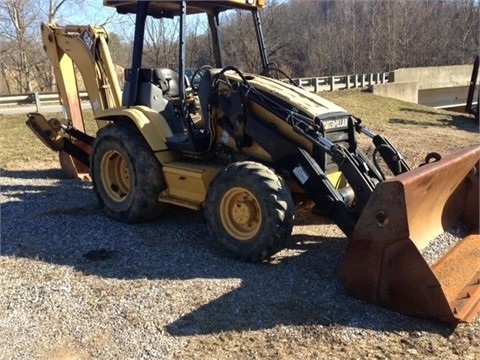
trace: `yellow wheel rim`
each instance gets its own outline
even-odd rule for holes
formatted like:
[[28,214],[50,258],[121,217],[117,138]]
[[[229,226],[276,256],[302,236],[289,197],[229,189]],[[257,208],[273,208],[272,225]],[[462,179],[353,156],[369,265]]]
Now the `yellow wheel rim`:
[[120,202],[126,198],[130,191],[130,174],[127,163],[121,154],[115,150],[109,150],[104,155],[101,162],[101,179],[105,190],[110,198],[115,201]]
[[222,198],[220,206],[220,217],[223,225],[227,232],[233,237],[239,240],[249,240],[257,234],[261,226],[262,212],[259,204],[255,196],[249,191],[243,188],[236,187],[229,190]]

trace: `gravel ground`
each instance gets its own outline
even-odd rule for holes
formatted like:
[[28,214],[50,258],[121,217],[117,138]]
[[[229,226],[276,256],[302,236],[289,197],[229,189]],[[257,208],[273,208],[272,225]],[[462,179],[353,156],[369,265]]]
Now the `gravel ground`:
[[469,235],[469,230],[467,226],[461,223],[453,226],[443,233],[438,236],[429,243],[427,247],[421,250],[421,253],[426,262],[431,266],[449,250],[454,247],[457,242],[468,235]]
[[22,171],[3,171],[1,179],[0,334],[0,359],[211,359],[306,359],[341,359],[345,358],[404,359],[480,359],[480,320],[455,327],[431,320],[411,318],[357,300],[348,296],[337,278],[338,269],[347,241],[335,226],[327,225],[309,225],[308,217],[300,215],[289,245],[268,263],[246,264],[230,259],[208,234],[202,214],[174,207],[154,223],[134,225],[118,223],[104,216],[88,183],[65,179],[58,170],[26,170]]

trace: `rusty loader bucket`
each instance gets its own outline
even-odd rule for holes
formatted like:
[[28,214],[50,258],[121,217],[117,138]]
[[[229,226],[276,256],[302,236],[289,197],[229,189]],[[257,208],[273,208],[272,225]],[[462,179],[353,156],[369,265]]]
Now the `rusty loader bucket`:
[[[378,185],[368,202],[352,234],[340,272],[340,277],[347,290],[357,297],[409,315],[437,318],[449,322],[471,322],[480,310],[480,246],[479,223],[479,177],[480,145],[464,149],[437,161],[392,178]],[[443,251],[449,230],[460,227],[464,233]],[[433,252],[437,258],[427,260],[426,254]]]

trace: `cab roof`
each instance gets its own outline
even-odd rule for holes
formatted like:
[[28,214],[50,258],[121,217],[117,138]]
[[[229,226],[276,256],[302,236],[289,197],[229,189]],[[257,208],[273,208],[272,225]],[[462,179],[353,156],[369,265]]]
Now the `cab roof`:
[[[186,1],[187,5],[187,14],[193,14],[204,13],[217,14],[220,12],[232,9],[238,9],[251,10],[257,8],[264,8],[266,0],[234,0],[212,1],[199,1],[192,0]],[[148,15],[158,18],[170,18],[180,15],[180,5],[181,1],[171,1],[158,0],[154,1],[151,1],[148,8]],[[129,13],[136,13],[137,1],[121,0],[104,0],[104,5],[116,8],[118,13],[126,14]]]

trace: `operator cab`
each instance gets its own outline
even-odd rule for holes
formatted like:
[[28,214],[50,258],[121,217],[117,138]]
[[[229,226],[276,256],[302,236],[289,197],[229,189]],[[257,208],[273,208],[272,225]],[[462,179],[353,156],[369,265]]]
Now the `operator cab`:
[[[125,84],[122,102],[124,106],[144,105],[162,114],[170,125],[173,135],[167,139],[167,145],[172,150],[196,154],[208,151],[211,143],[211,135],[209,120],[209,100],[213,76],[223,68],[220,43],[218,34],[219,14],[224,11],[233,9],[250,11],[252,13],[263,67],[267,68],[268,64],[258,10],[266,5],[264,0],[193,1],[124,1],[104,0],[105,5],[115,7],[119,13],[131,13],[136,14],[134,43],[131,68],[125,70]],[[143,68],[142,63],[145,23],[147,16],[161,19],[178,17],[180,21],[178,72],[168,68]],[[190,83],[178,80],[185,78],[186,72],[185,66],[186,52],[186,15],[206,13],[208,20],[215,68],[203,69],[197,69],[192,76],[194,89],[198,92],[198,97],[192,97]],[[201,121],[195,118],[201,108]],[[204,73],[198,81],[198,73]],[[201,127],[194,125],[202,123]]]

